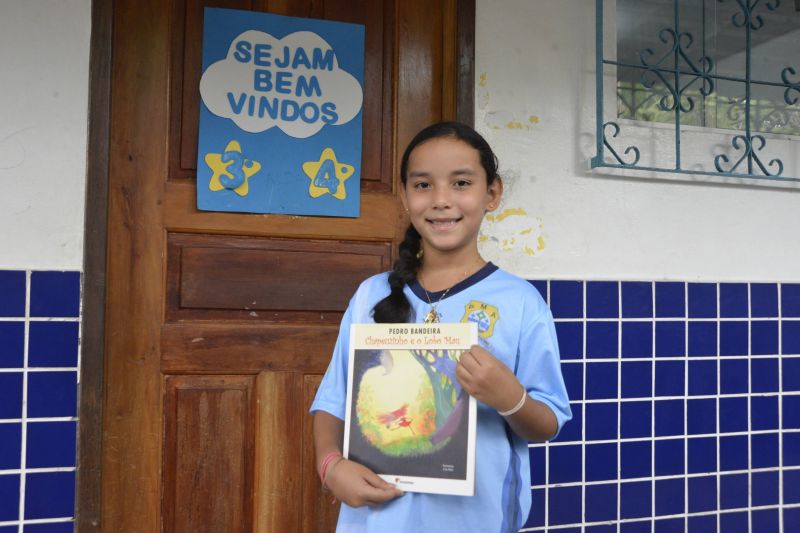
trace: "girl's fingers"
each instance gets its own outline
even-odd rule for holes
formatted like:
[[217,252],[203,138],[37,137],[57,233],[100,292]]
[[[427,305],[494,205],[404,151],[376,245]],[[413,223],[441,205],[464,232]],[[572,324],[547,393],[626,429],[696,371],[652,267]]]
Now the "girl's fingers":
[[479,364],[483,364],[488,361],[490,361],[493,357],[489,352],[479,345],[473,345],[469,351],[472,355],[475,361]]
[[470,354],[469,355],[469,359],[473,361],[479,365],[483,363],[484,357],[482,353],[483,349],[476,345],[473,345],[466,353]]
[[395,498],[402,495],[403,492],[391,484],[387,482],[374,473],[370,471],[363,478],[365,483],[364,492],[362,496],[369,505],[379,504]]
[[379,489],[391,489],[395,488],[395,487],[373,472],[368,470],[364,475],[364,481],[372,487]]
[[403,493],[396,486],[388,482],[369,469],[365,473],[363,478],[366,483],[373,488],[383,491],[388,491],[391,493]]
[[460,355],[458,367],[463,367],[468,370],[474,369],[480,366],[474,355],[471,350],[467,350]]
[[470,380],[471,375],[468,369],[463,364],[459,363],[456,368],[456,376],[459,381],[462,385],[462,386],[468,384]]

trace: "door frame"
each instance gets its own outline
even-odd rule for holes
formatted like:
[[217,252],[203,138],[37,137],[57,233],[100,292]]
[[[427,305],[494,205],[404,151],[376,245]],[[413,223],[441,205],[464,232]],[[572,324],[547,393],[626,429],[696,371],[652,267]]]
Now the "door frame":
[[[111,69],[113,54],[113,36],[114,0],[93,0],[91,8],[91,36],[90,45],[86,190],[82,287],[81,346],[78,423],[77,463],[75,505],[75,530],[79,533],[99,533],[101,529],[101,479],[104,389],[106,269],[106,257],[110,136],[111,126]],[[476,0],[457,0],[457,57],[456,116],[461,122],[474,125],[474,56]]]
[[90,42],[86,186],[85,207],[83,271],[82,277],[81,354],[79,392],[75,500],[75,532],[100,532],[102,443],[104,386],[106,257],[110,133],[111,75],[113,31],[114,0],[93,0],[91,6],[91,33]]

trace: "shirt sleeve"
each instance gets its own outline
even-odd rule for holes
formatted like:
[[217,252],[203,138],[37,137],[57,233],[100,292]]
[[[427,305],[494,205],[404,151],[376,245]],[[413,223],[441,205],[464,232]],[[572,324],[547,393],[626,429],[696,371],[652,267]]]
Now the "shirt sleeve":
[[338,336],[331,360],[322,380],[310,409],[312,414],[319,410],[323,410],[340,419],[344,420],[346,412],[346,398],[349,352],[350,328],[352,321],[352,312],[353,302],[352,299],[342,319]]
[[552,314],[546,307],[532,318],[526,312],[522,322],[518,359],[517,377],[525,387],[531,397],[546,404],[555,414],[558,424],[557,436],[565,422],[571,419],[572,415],[568,397],[561,370],[560,357]]

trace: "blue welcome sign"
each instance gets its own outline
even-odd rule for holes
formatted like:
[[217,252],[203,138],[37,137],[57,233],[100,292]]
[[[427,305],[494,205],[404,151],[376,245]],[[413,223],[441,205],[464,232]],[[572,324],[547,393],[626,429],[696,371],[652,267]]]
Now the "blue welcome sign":
[[200,210],[355,217],[359,216],[364,54],[364,27],[360,25],[217,8],[206,8],[204,21],[197,175],[197,202]]

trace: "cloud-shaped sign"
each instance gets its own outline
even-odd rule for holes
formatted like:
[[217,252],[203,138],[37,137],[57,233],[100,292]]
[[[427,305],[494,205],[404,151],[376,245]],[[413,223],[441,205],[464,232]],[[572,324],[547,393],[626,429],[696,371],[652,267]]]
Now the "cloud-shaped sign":
[[279,40],[264,31],[248,30],[234,39],[229,48],[226,58],[212,64],[204,71],[200,83],[201,100],[213,114],[233,120],[243,131],[259,133],[276,126],[292,137],[305,138],[317,133],[323,126],[345,124],[354,118],[362,107],[363,91],[357,79],[340,68],[333,48],[316,33],[305,31],[295,32]]

